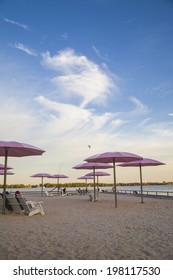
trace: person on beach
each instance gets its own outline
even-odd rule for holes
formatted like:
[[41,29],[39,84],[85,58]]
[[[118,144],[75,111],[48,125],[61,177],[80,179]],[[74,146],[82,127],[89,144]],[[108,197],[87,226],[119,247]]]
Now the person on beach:
[[15,194],[15,196],[20,194],[20,191],[16,191]]
[[66,194],[66,188],[63,188],[63,194]]
[[21,204],[19,199],[18,196],[19,195],[21,194],[20,191],[16,191],[15,194],[16,199],[20,206],[21,210],[24,210],[24,208]]

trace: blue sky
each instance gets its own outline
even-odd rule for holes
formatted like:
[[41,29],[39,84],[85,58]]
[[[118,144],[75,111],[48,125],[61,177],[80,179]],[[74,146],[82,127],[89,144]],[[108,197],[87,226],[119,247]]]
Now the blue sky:
[[[0,0],[0,7],[0,102],[1,106],[0,115],[1,123],[0,130],[1,140],[14,140],[38,146],[47,152],[41,157],[20,158],[10,158],[8,164],[14,167],[15,176],[8,177],[8,183],[38,183],[29,176],[36,172],[62,173],[71,177],[66,181],[75,181],[77,177],[86,174],[88,170],[78,171],[71,168],[80,163],[89,156],[106,151],[123,151],[137,154],[165,162],[165,166],[145,168],[144,175],[144,181],[172,181],[173,147],[173,18],[173,2],[169,0],[65,0],[29,0]],[[118,182],[125,182],[138,181],[139,174],[137,168],[124,168],[118,167]],[[101,181],[111,181],[111,178],[105,178]],[[87,145],[92,145],[90,150]]]

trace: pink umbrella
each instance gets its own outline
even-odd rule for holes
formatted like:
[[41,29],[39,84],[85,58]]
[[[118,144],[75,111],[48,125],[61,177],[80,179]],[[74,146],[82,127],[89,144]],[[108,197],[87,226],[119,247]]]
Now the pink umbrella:
[[85,161],[92,162],[112,163],[113,163],[113,167],[114,181],[115,201],[115,208],[117,208],[117,199],[116,182],[116,168],[115,163],[118,162],[128,162],[136,160],[140,160],[143,158],[135,154],[124,152],[106,152],[104,153],[95,155],[90,157],[86,159],[85,160]]
[[79,179],[93,179],[93,176],[91,175],[86,175],[88,174],[84,175],[80,177],[76,178]]
[[[110,174],[106,172],[98,171],[97,172],[96,170],[95,175],[97,178],[97,187],[99,183],[99,176],[110,176]],[[85,175],[93,176],[93,172],[91,172]]]
[[49,179],[50,178],[57,178],[57,184],[59,184],[59,179],[62,178],[69,178],[69,177],[63,174],[53,174],[55,175],[50,175]]
[[6,185],[6,181],[7,163],[8,157],[17,157],[32,156],[41,155],[46,151],[41,150],[41,149],[31,145],[17,142],[13,141],[0,141],[0,156],[2,156],[5,158],[4,181],[4,186],[3,197],[3,201],[2,214],[5,214],[5,199]]
[[142,158],[144,159],[132,162],[121,164],[118,166],[127,167],[139,167],[140,169],[140,177],[141,193],[141,203],[143,203],[143,191],[142,174],[142,166],[154,166],[163,165],[165,164],[159,161],[148,158]]
[[47,173],[37,173],[31,176],[32,177],[37,177],[41,178],[41,193],[43,197],[43,178],[45,177],[50,178],[48,177],[52,175],[49,174]]
[[[4,170],[5,169],[5,165],[4,164],[0,164],[0,170]],[[7,169],[14,169],[11,167],[7,166],[6,170]],[[3,174],[4,174],[4,173],[3,172]]]
[[[13,175],[16,174],[12,172],[7,170],[6,175]],[[4,175],[4,170],[0,170],[0,175]]]
[[112,168],[113,166],[109,164],[105,163],[93,162],[89,162],[81,164],[80,164],[76,166],[72,167],[75,169],[92,169],[93,171],[94,188],[94,203],[96,200],[96,193],[95,184],[96,186],[95,181],[95,173],[96,169],[103,169]]
[[[62,178],[69,178],[69,177],[63,174],[53,174],[55,175],[51,175],[47,178],[57,178],[57,180],[58,190],[59,192],[59,179]],[[57,187],[56,187],[52,189],[51,192],[55,189],[57,188]]]
[[[6,175],[13,175],[16,174],[8,170],[6,171]],[[3,175],[4,177],[4,170],[0,170],[0,175]]]
[[84,176],[79,177],[76,179],[85,179],[86,181],[86,185],[87,183],[88,178],[89,179],[93,179],[93,176],[84,175]]

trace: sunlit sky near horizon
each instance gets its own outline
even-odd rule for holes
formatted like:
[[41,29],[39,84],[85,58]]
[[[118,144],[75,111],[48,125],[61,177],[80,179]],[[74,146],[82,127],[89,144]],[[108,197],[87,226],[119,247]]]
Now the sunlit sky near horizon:
[[[31,174],[43,172],[52,174],[61,173],[70,177],[61,182],[75,182],[77,178],[89,172],[88,170],[74,170],[72,167],[83,162],[84,159],[95,154],[110,151],[135,153],[141,156],[155,159],[163,162],[167,165],[156,167],[144,167],[143,181],[173,181],[172,173],[173,159],[173,1],[169,0],[46,0],[0,0],[0,118],[1,122],[0,131],[0,140],[24,142],[39,147],[46,151],[41,157],[9,158],[8,164],[14,168],[15,175],[8,177],[7,183],[21,183],[34,184],[39,183],[39,179],[31,178]],[[137,182],[139,178],[139,170],[135,168],[126,168],[118,167],[117,182]],[[105,177],[99,181],[111,183],[112,177]],[[1,156],[0,163],[5,162]],[[46,182],[54,182],[47,178]]]

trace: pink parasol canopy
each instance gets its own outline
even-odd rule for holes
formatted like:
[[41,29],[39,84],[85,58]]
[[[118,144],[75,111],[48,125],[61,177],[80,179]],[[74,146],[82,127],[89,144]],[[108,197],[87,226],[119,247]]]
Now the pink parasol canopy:
[[59,180],[61,178],[69,178],[69,177],[63,174],[53,174],[52,176],[51,174],[49,178],[57,178],[58,180],[57,180],[59,184]]
[[44,186],[43,182],[43,178],[47,177],[48,179],[50,175],[51,176],[50,174],[46,173],[37,173],[31,176],[32,177],[41,178],[41,193],[43,197],[43,184]]
[[112,168],[113,166],[107,163],[93,162],[88,162],[86,163],[80,164],[73,167],[75,169],[92,169],[93,171],[94,188],[94,203],[96,200],[96,190],[95,175],[96,169],[105,169]]
[[[7,170],[6,175],[13,175],[16,174],[12,172],[8,170]],[[0,170],[0,175],[4,175],[4,170]]]
[[[0,164],[0,170],[4,170],[5,169],[5,165],[4,164]],[[6,169],[14,169],[11,167],[7,166]]]
[[143,158],[135,154],[124,152],[106,152],[104,153],[98,154],[85,159],[85,161],[90,162],[110,163],[113,163],[113,167],[114,181],[115,201],[115,208],[117,208],[117,199],[116,182],[116,167],[115,163],[120,162],[128,162],[137,160],[141,160]]
[[83,175],[83,176],[76,178],[79,179],[84,179],[86,182],[87,185],[87,180],[89,179],[93,179],[93,176]]
[[41,155],[46,151],[44,151],[41,149],[31,145],[23,143],[21,143],[14,141],[0,141],[0,156],[6,157],[6,153],[8,157],[21,157],[30,156]]
[[140,177],[141,193],[141,203],[143,203],[143,190],[142,173],[142,167],[150,166],[154,166],[163,165],[165,164],[161,162],[153,159],[147,158],[142,158],[144,159],[132,162],[121,164],[118,166],[125,167],[139,167],[140,169]]
[[[97,171],[96,170],[95,175],[97,178],[97,187],[99,183],[99,176],[110,176],[110,174],[106,172],[101,171]],[[91,176],[93,176],[93,172],[89,172],[91,173],[87,173],[86,175]]]
[[77,178],[78,179],[93,179],[93,176],[85,175],[82,176]]
[[55,175],[51,175],[47,178],[56,178],[57,180],[57,184],[58,186],[56,186],[56,187],[51,190],[50,192],[51,192],[57,188],[58,187],[58,191],[59,189],[59,180],[61,178],[65,178],[63,179],[68,178],[69,178],[69,177],[63,174],[53,174]]
[[32,156],[41,155],[46,151],[44,151],[41,149],[31,145],[14,141],[0,141],[0,156],[2,156],[5,158],[4,162],[5,160],[4,166],[5,164],[4,175],[4,186],[3,197],[3,201],[2,214],[5,214],[5,201],[6,183],[7,164],[8,157],[17,157]]

